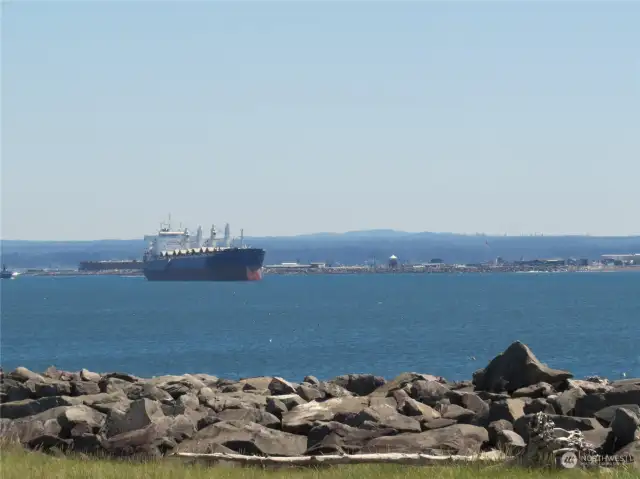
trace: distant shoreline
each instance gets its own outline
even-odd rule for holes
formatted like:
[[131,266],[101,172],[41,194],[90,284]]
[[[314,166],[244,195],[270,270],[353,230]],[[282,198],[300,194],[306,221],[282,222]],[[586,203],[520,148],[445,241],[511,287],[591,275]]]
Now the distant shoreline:
[[[626,266],[620,267],[616,266],[596,268],[590,267],[583,268],[573,267],[537,269],[531,268],[497,267],[459,267],[451,265],[438,265],[423,267],[403,267],[396,270],[391,270],[387,268],[381,268],[375,269],[363,266],[332,267],[316,268],[298,268],[294,267],[284,268],[264,268],[264,275],[342,275],[346,274],[357,275],[383,274],[387,275],[406,274],[456,274],[521,273],[539,274],[546,273],[573,273],[577,272],[586,273],[621,272],[640,272],[640,266]],[[98,276],[141,277],[145,277],[141,270],[119,270],[92,272],[85,272],[74,270],[56,270],[54,271],[30,271],[19,274],[18,278],[23,276],[34,277],[75,277]]]

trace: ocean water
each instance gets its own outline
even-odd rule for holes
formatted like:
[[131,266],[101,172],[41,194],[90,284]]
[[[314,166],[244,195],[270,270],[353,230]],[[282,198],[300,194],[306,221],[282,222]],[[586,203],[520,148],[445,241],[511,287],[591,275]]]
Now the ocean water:
[[0,364],[6,371],[22,365],[39,372],[52,365],[65,370],[122,371],[145,377],[164,374],[207,373],[230,378],[275,374],[296,381],[311,373],[324,380],[340,374],[367,372],[390,378],[405,370],[441,375],[450,379],[467,379],[516,339],[527,343],[542,362],[571,371],[578,377],[595,374],[612,378],[640,376],[640,273],[574,273],[563,274],[267,276],[261,283],[153,283],[141,278],[101,277],[25,277],[1,282]]

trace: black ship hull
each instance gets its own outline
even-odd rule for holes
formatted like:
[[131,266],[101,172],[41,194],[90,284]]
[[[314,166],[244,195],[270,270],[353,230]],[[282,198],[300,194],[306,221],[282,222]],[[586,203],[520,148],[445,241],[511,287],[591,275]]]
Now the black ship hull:
[[262,270],[265,254],[264,249],[252,248],[232,248],[220,251],[147,259],[143,264],[143,275],[150,281],[254,281],[262,279]]

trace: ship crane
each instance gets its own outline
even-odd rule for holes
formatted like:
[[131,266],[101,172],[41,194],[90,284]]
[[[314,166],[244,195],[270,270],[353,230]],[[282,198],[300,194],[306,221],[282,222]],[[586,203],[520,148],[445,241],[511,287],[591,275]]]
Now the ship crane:
[[224,242],[226,248],[230,247],[231,240],[230,227],[229,223],[228,222],[225,226],[224,237]]
[[216,237],[217,233],[216,230],[215,225],[212,225],[210,232],[209,246],[215,248],[216,246]]

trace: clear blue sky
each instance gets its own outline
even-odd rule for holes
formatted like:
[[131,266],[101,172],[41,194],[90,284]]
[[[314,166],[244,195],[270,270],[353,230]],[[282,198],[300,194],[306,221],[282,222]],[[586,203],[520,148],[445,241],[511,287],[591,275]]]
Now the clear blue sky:
[[118,1],[36,2],[12,1],[2,4],[2,237],[6,239],[69,239],[134,238],[154,232],[167,213],[190,227],[230,221],[236,234],[242,226],[248,236],[382,228],[421,231],[618,235],[640,234],[640,2],[364,2],[184,2]]

